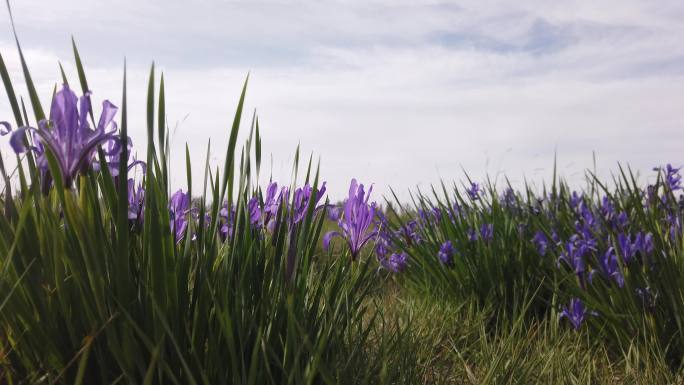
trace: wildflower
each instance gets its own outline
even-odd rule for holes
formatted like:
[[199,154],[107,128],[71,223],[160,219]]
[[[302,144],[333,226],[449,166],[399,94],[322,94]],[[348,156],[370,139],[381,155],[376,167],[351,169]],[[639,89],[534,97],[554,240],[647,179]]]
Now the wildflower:
[[407,268],[408,264],[408,256],[404,251],[399,253],[394,253],[387,259],[381,260],[381,266],[386,269],[394,273],[401,273]]
[[571,323],[575,330],[579,330],[587,314],[588,315],[596,315],[596,313],[592,311],[587,311],[584,305],[579,298],[571,298],[569,306],[563,306],[563,308],[559,318],[565,317]]
[[454,248],[451,241],[447,240],[441,245],[438,253],[438,257],[442,264],[449,267],[453,266],[453,262]]
[[[115,178],[118,177],[121,160],[121,156],[123,151],[123,147],[120,140],[112,140],[108,142],[106,154],[107,164],[110,175]],[[126,161],[127,165],[127,170],[131,170],[136,166],[140,166],[144,174],[146,171],[146,166],[145,162],[134,159],[129,165],[132,147],[132,141],[129,136],[127,139],[127,157]],[[93,170],[100,171],[100,165],[99,161],[93,161]]]
[[415,220],[411,220],[402,225],[397,232],[399,236],[401,236],[406,242],[409,245],[420,243],[422,240],[420,236],[417,231],[418,224]]
[[548,247],[548,243],[549,241],[545,234],[541,231],[537,231],[535,234],[534,238],[532,240],[535,244],[538,252],[542,257],[546,254]]
[[[613,279],[617,284],[621,289],[624,285],[624,277],[620,269],[615,252],[613,247],[609,247],[607,251],[603,255],[599,257],[599,270],[601,274],[608,279]],[[591,281],[596,271],[592,271],[590,275],[590,281]]]
[[226,202],[219,212],[219,220],[221,224],[219,230],[219,234],[223,242],[231,236],[232,238],[233,226],[235,219],[235,208],[231,205],[230,210],[227,203]]
[[482,240],[487,242],[492,240],[493,238],[494,229],[493,224],[483,224],[480,229],[480,233]]
[[342,213],[342,209],[340,206],[334,205],[329,205],[328,214],[328,219],[335,222],[338,221],[341,217]]
[[615,209],[613,205],[608,196],[604,196],[602,199],[602,203],[599,211],[603,217],[607,222],[612,222],[615,216]]
[[674,168],[671,164],[667,164],[664,169],[661,167],[657,167],[653,169],[656,171],[664,171],[664,176],[665,182],[670,191],[674,191],[682,189],[681,182],[681,176],[679,172],[681,168]]
[[633,245],[634,249],[642,254],[642,257],[650,256],[653,253],[654,249],[653,234],[649,232],[649,233],[644,234],[640,231],[636,236]]
[[172,196],[169,202],[170,222],[170,226],[175,238],[176,242],[180,242],[184,235],[188,225],[187,215],[190,210],[190,197],[180,189],[172,195]]
[[616,223],[619,229],[624,229],[628,226],[629,222],[629,219],[627,213],[623,211],[621,211],[618,215],[616,219]]
[[584,286],[584,282],[585,278],[584,274],[586,270],[585,258],[587,254],[596,250],[595,241],[586,239],[579,235],[575,234],[570,239],[565,245],[565,250],[563,251],[558,259],[557,264],[560,268],[561,261],[564,261],[574,272],[580,281],[580,285]]
[[467,193],[472,200],[478,200],[480,196],[480,185],[476,183],[472,182],[471,181],[471,186],[467,189],[466,190]]
[[128,188],[128,219],[141,223],[144,217],[144,197],[145,191],[140,183],[136,188],[133,178],[129,178],[127,182]]
[[341,232],[332,231],[326,234],[323,239],[323,245],[326,250],[329,246],[329,242],[333,237],[338,236],[345,238],[348,244],[352,261],[356,259],[364,245],[379,233],[372,227],[375,217],[376,207],[375,202],[369,204],[368,202],[372,188],[370,188],[366,196],[363,184],[358,184],[356,180],[352,179],[349,192],[349,196],[344,206],[344,213],[342,219],[338,222]]
[[466,231],[466,235],[469,241],[470,241],[474,242],[478,240],[478,233],[475,229],[471,228],[468,228]]
[[500,198],[502,205],[503,206],[509,209],[512,209],[517,207],[517,202],[516,198],[515,193],[512,188],[508,187],[504,192]]
[[[113,120],[118,108],[107,100],[103,101],[103,110],[97,126],[94,130],[90,128],[87,117],[90,106],[90,93],[86,93],[79,100],[74,92],[66,84],[53,96],[49,120],[41,120],[38,124],[38,128],[28,127],[22,127],[12,133],[10,143],[15,153],[23,153],[32,149],[37,155],[36,162],[38,167],[44,172],[49,172],[48,161],[45,151],[47,147],[54,155],[65,185],[68,188],[77,174],[88,169],[91,165],[96,147],[109,141],[118,141],[118,137],[114,133],[117,127]],[[27,147],[24,134],[31,131],[35,146]]]
[[569,202],[570,208],[573,210],[577,210],[581,203],[583,203],[584,198],[583,194],[579,194],[575,191],[573,191],[570,197]]
[[[299,223],[306,215],[310,201],[312,198],[313,188],[308,183],[301,188],[297,188],[294,193],[293,199],[292,210],[293,215],[292,218],[294,223]],[[313,202],[315,209],[318,209],[317,204],[325,193],[326,189],[326,182],[323,182],[315,197]]]
[[625,263],[630,263],[637,251],[635,244],[632,244],[629,236],[623,233],[619,233],[617,237],[617,241],[619,250],[622,258]]
[[250,224],[255,225],[260,220],[261,216],[261,210],[259,206],[259,202],[258,197],[254,196],[248,202],[247,209],[248,209]]

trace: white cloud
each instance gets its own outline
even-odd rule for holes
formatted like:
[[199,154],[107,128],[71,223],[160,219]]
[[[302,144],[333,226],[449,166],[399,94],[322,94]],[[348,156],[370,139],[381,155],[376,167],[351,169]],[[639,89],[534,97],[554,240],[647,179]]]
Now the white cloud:
[[[341,198],[351,177],[375,183],[377,191],[386,194],[388,184],[401,192],[412,186],[462,178],[462,167],[477,179],[503,172],[516,182],[524,177],[540,182],[549,177],[556,149],[561,171],[575,183],[581,182],[583,169],[592,165],[592,152],[596,150],[600,175],[607,176],[620,160],[647,174],[652,166],[670,161],[679,165],[684,95],[684,48],[677,37],[684,35],[684,6],[676,1],[649,3],[619,1],[600,6],[580,1],[557,3],[526,1],[513,3],[465,2],[457,4],[430,2],[280,2],[276,3],[119,1],[104,12],[90,1],[62,1],[58,7],[33,0],[14,3],[20,36],[45,101],[58,77],[57,59],[73,74],[68,36],[75,33],[96,98],[120,99],[123,54],[129,57],[129,101],[134,142],[144,149],[144,102],[148,57],[159,57],[165,71],[169,121],[182,121],[173,138],[175,183],[184,185],[183,143],[188,142],[195,159],[194,176],[200,175],[207,140],[211,137],[217,164],[223,156],[228,130],[244,75],[252,69],[247,110],[258,107],[266,152],[273,153],[275,178],[288,180],[293,152],[298,143],[322,158],[322,171],[334,198]],[[9,29],[0,33],[0,51],[21,84]],[[0,117],[9,117],[9,107],[0,103]]]

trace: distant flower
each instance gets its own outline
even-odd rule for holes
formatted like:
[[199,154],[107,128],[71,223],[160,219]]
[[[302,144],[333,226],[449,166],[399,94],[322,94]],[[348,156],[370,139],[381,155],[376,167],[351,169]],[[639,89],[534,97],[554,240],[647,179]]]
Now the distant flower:
[[620,229],[624,229],[628,226],[629,222],[629,219],[627,213],[623,211],[621,211],[618,215],[616,221],[617,227]]
[[645,234],[641,232],[636,234],[635,240],[633,244],[633,249],[641,253],[643,257],[649,256],[654,252],[654,247],[653,234],[649,232]]
[[368,201],[373,188],[371,187],[366,195],[363,184],[358,184],[356,179],[352,179],[349,192],[349,197],[345,203],[343,216],[338,223],[342,232],[333,231],[324,235],[323,244],[325,249],[329,248],[329,243],[332,238],[338,236],[344,238],[347,242],[351,255],[352,261],[357,259],[358,255],[363,247],[372,239],[377,236],[378,232],[373,225],[375,218],[376,207],[375,202],[369,204]]
[[259,202],[258,197],[254,196],[248,202],[247,209],[248,209],[250,224],[254,225],[258,223],[261,218],[262,213],[259,206]]
[[483,224],[480,229],[480,234],[483,241],[487,242],[492,240],[493,238],[494,232],[494,228],[493,224]]
[[548,247],[549,240],[548,239],[545,234],[541,231],[537,231],[535,234],[534,238],[532,240],[534,243],[537,249],[538,253],[542,256],[546,254]]
[[188,224],[188,220],[187,216],[190,211],[190,198],[188,194],[179,189],[172,196],[169,202],[170,222],[170,226],[175,238],[176,242],[180,242],[186,231]]
[[219,230],[219,234],[222,241],[224,241],[232,237],[234,221],[235,221],[235,207],[231,205],[229,209],[228,203],[224,203],[224,206],[220,209],[219,214],[219,223],[220,225]]
[[664,169],[661,167],[657,167],[653,170],[658,171],[664,171],[664,176],[665,182],[670,191],[674,191],[682,189],[681,182],[681,176],[679,172],[681,168],[674,168],[671,164],[667,164]]
[[609,198],[610,197],[604,196],[602,199],[602,203],[599,211],[603,217],[607,222],[612,222],[615,216],[615,209],[612,203]]
[[468,240],[473,242],[478,240],[478,233],[475,229],[471,228],[468,228],[466,231],[466,235],[468,239]]
[[[302,187],[295,190],[293,195],[292,214],[293,223],[299,223],[306,215],[313,192],[313,188],[308,183]],[[314,199],[313,206],[314,204],[314,210],[320,208],[316,206],[325,193],[326,189],[326,182],[323,182]]]
[[418,223],[414,220],[410,220],[399,228],[397,232],[399,236],[403,238],[409,246],[420,243],[422,240],[420,236],[417,231]]
[[327,213],[328,213],[328,219],[335,222],[339,220],[341,218],[342,212],[342,207],[335,205],[329,205]]
[[[68,188],[78,173],[85,171],[92,165],[94,153],[97,147],[109,141],[119,140],[115,134],[117,127],[113,120],[118,108],[107,100],[103,102],[103,110],[97,126],[94,130],[90,128],[87,117],[90,106],[90,92],[83,95],[79,101],[76,95],[66,84],[53,97],[49,120],[41,120],[38,124],[38,128],[28,127],[22,127],[13,132],[10,143],[16,153],[23,153],[30,150],[34,151],[37,156],[36,161],[38,167],[44,172],[49,172],[47,156],[44,149],[49,148],[54,155],[65,185]],[[25,133],[31,132],[34,140],[34,147],[27,147]]]
[[128,201],[129,205],[128,212],[128,219],[141,223],[143,219],[144,215],[144,197],[145,191],[140,183],[136,188],[133,178],[129,178],[127,182],[128,188]]
[[591,311],[587,311],[584,305],[579,298],[572,298],[568,307],[564,306],[560,314],[560,318],[567,318],[570,323],[571,323],[575,330],[579,330],[584,320],[587,315],[596,315],[596,313]]
[[[607,251],[603,255],[599,256],[598,260],[599,264],[599,272],[607,279],[613,279],[621,289],[624,285],[624,277],[622,273],[613,247],[609,247]],[[592,271],[592,274],[589,276],[591,281],[596,271]]]
[[472,181],[470,186],[466,191],[469,196],[472,200],[478,200],[480,197],[480,192],[481,192],[479,184],[473,182]]
[[381,261],[381,266],[386,269],[394,273],[401,273],[407,268],[408,264],[408,255],[404,252],[399,253],[394,253],[387,259]]
[[[118,177],[121,160],[121,156],[123,151],[123,147],[120,140],[110,140],[107,145],[107,149],[105,153],[108,168],[111,176],[115,178]],[[126,162],[128,171],[139,165],[144,175],[146,171],[146,164],[142,161],[134,159],[129,163],[131,157],[132,143],[131,138],[127,137],[127,157]],[[96,171],[100,170],[100,161],[93,161],[93,167]]]
[[620,254],[623,260],[626,264],[630,263],[637,251],[636,247],[631,243],[630,236],[620,232],[617,236],[617,240],[618,248]]
[[565,243],[565,248],[558,259],[557,263],[560,268],[561,262],[565,262],[574,272],[578,278],[582,286],[584,286],[586,267],[585,259],[588,254],[596,251],[596,241],[581,235],[574,234],[569,241]]
[[580,205],[583,201],[584,197],[583,194],[579,194],[575,191],[573,191],[570,197],[569,202],[570,208],[574,210],[577,210]]
[[440,247],[438,253],[438,257],[442,264],[449,267],[453,266],[454,260],[453,262],[454,251],[455,251],[451,241],[447,239]]
[[509,187],[508,186],[500,198],[500,200],[503,206],[509,209],[513,209],[513,208],[517,207],[517,201],[515,193],[513,189]]

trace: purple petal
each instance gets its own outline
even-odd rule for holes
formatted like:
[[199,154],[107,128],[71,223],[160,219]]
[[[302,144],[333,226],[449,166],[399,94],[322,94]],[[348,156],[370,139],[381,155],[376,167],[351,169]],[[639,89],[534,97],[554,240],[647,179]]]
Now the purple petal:
[[0,121],[0,136],[3,136],[9,134],[11,131],[11,127],[9,123],[4,121]]
[[331,231],[327,233],[326,233],[323,238],[323,247],[326,252],[329,248],[329,245],[332,238],[337,236],[341,237],[343,235],[340,233],[335,231]]
[[30,129],[27,127],[21,127],[12,133],[11,137],[9,142],[15,153],[19,154],[27,151],[28,149],[26,145],[26,139],[25,132]]

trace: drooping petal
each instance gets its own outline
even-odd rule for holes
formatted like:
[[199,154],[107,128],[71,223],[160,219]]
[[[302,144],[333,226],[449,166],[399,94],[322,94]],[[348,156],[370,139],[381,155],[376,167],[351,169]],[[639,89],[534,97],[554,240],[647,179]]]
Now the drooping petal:
[[10,133],[11,131],[11,127],[9,123],[4,121],[0,121],[0,136],[4,136]]
[[327,233],[326,233],[323,238],[323,247],[326,252],[329,248],[330,242],[332,238],[337,237],[342,237],[342,234],[336,231],[331,231]]
[[26,137],[25,133],[28,131],[29,127],[21,127],[13,132],[10,138],[10,144],[15,153],[19,154],[27,151],[28,149],[26,142]]
[[113,126],[113,130],[107,132],[112,132],[116,130],[116,125],[114,124],[112,125],[114,116],[118,110],[118,108],[108,100],[104,100],[102,105],[103,109],[98,123],[97,130],[101,132],[105,132],[107,127],[111,125]]

